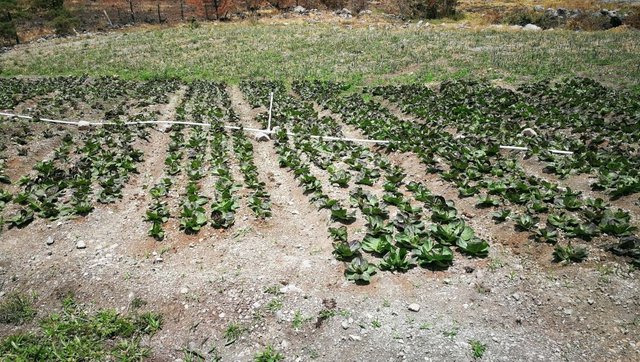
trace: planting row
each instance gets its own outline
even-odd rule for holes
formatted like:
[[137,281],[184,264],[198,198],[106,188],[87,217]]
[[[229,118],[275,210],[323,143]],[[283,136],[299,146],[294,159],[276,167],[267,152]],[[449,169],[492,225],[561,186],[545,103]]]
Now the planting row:
[[[320,210],[328,210],[331,222],[328,232],[334,241],[334,254],[340,260],[347,262],[345,274],[348,279],[358,282],[368,282],[372,274],[377,270],[405,271],[417,265],[433,269],[446,268],[454,261],[453,245],[468,256],[487,256],[489,247],[487,242],[475,236],[474,231],[460,217],[453,203],[431,193],[424,185],[406,180],[406,171],[389,161],[379,150],[341,141],[326,141],[317,136],[343,136],[343,125],[329,117],[319,118],[312,103],[298,100],[284,93],[277,93],[272,123],[281,129],[276,134],[274,143],[281,167],[286,167],[292,172],[310,201]],[[241,84],[251,102],[255,107],[264,103],[254,98],[253,94],[267,95],[272,84],[254,81]],[[355,229],[351,224],[364,224],[366,231],[361,239],[348,237]],[[287,135],[286,131],[293,132],[295,136]],[[377,265],[372,262],[373,258],[379,261]],[[364,256],[365,252],[369,254],[368,260]]]
[[[622,243],[628,244],[629,238],[635,239],[629,213],[623,210],[613,208],[603,200],[585,197],[579,192],[561,188],[555,184],[527,174],[513,157],[501,154],[498,147],[500,140],[495,137],[457,137],[447,132],[445,128],[454,126],[453,118],[450,123],[440,122],[438,110],[432,110],[436,121],[419,123],[400,120],[380,104],[372,100],[366,101],[359,93],[346,97],[340,94],[342,87],[336,84],[319,82],[299,82],[293,86],[304,99],[312,99],[343,115],[346,122],[356,127],[371,138],[391,140],[387,149],[414,153],[422,160],[428,172],[439,174],[442,179],[453,184],[458,188],[460,197],[477,197],[477,208],[498,209],[494,216],[497,223],[510,218],[514,220],[519,231],[527,231],[537,240],[556,244],[560,236],[589,240],[601,234],[622,238]],[[565,258],[567,250],[575,251],[569,259],[582,259],[585,251],[571,247],[570,242],[567,246],[557,245],[555,258]],[[491,124],[486,121],[473,123],[478,127],[491,129]],[[421,99],[428,95],[409,93],[406,98]],[[635,250],[630,250],[627,254],[631,256],[637,255]],[[493,127],[500,129],[500,122]]]

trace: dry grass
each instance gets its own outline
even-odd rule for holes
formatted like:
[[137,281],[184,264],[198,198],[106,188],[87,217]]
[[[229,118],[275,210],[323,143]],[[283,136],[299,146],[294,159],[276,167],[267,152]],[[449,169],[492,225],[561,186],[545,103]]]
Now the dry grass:
[[375,84],[397,82],[425,82],[455,78],[476,78],[503,79],[510,83],[531,79],[554,78],[576,75],[588,76],[613,86],[640,89],[640,33],[632,31],[617,33],[556,31],[536,33],[489,29],[460,29],[454,24],[426,27],[402,27],[385,25],[377,27],[353,27],[342,24],[290,24],[282,23],[267,25],[258,23],[204,24],[195,30],[185,26],[169,28],[143,28],[132,31],[54,40],[48,42],[21,46],[0,56],[0,75],[114,75],[139,79],[165,77],[216,79],[234,83],[247,78],[294,79],[326,79],[343,81],[354,84]]

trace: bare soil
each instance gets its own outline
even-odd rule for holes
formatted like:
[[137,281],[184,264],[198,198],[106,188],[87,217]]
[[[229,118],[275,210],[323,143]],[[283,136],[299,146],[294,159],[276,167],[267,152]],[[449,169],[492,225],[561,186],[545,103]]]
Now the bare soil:
[[[146,158],[125,189],[123,200],[111,205],[99,205],[88,217],[57,221],[37,219],[25,229],[7,229],[0,234],[0,298],[14,291],[38,293],[39,318],[59,307],[61,298],[71,291],[88,309],[111,308],[126,312],[135,297],[147,301],[145,308],[164,314],[163,330],[142,342],[153,349],[152,361],[185,360],[184,349],[195,350],[211,360],[216,352],[223,360],[248,361],[269,343],[286,356],[286,360],[359,361],[365,360],[386,361],[466,361],[473,360],[470,341],[475,339],[487,345],[483,360],[560,361],[564,360],[629,361],[640,359],[639,285],[636,272],[627,263],[596,247],[589,246],[590,258],[582,264],[562,265],[551,262],[551,246],[537,244],[505,224],[494,224],[488,211],[474,207],[472,199],[458,199],[457,190],[426,173],[414,155],[392,153],[386,157],[407,170],[409,180],[424,182],[432,191],[454,201],[469,223],[492,245],[487,259],[468,259],[457,253],[453,266],[444,272],[415,268],[406,273],[379,272],[368,286],[360,286],[344,280],[344,264],[335,260],[327,230],[329,219],[327,211],[317,212],[288,170],[279,168],[273,143],[253,141],[255,162],[271,196],[273,216],[263,221],[254,219],[243,200],[234,227],[225,232],[206,227],[194,236],[181,232],[175,219],[168,221],[166,241],[158,242],[147,236],[148,224],[142,220],[150,200],[147,189],[161,178],[169,135],[152,129],[149,142],[138,143]],[[56,139],[37,143],[18,163],[10,153],[9,172],[25,173],[55,148]],[[232,104],[243,125],[256,127],[255,117],[265,109],[252,109],[237,88],[231,87]],[[239,340],[227,346],[223,332],[232,323],[239,323],[244,331]],[[36,322],[22,328],[0,325],[0,338],[25,328],[35,328]],[[170,105],[158,109],[170,120],[176,101],[173,97]],[[419,312],[409,311],[408,304],[420,304]],[[75,248],[78,240],[86,242],[86,249]],[[358,136],[357,131],[346,127],[349,136]],[[48,236],[54,237],[54,244],[46,246]],[[318,108],[322,115],[332,115]]]

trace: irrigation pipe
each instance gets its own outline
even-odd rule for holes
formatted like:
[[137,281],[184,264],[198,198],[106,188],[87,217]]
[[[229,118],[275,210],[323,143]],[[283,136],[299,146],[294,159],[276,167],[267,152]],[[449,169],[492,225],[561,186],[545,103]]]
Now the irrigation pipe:
[[[92,126],[115,125],[123,124],[126,125],[163,124],[174,124],[206,127],[210,127],[213,125],[206,123],[174,121],[139,121],[119,123],[111,122],[68,121],[58,120],[46,118],[38,118],[30,116],[4,112],[0,112],[0,116],[13,117],[21,119],[34,120],[50,123],[70,125],[81,126]],[[322,136],[310,135],[309,137],[315,139],[320,139],[330,141],[336,141],[355,142],[381,144],[388,144],[391,142],[384,140],[361,139],[344,137]],[[250,132],[269,134],[277,133],[271,129],[271,117],[269,117],[268,129],[259,129],[228,125],[222,125],[223,129],[242,130]],[[500,145],[500,149],[523,151],[527,151],[528,147],[512,146],[506,146]],[[560,150],[551,149],[548,151],[555,154],[572,155],[574,152]],[[302,135],[291,132],[286,133],[290,136],[300,136]],[[271,101],[269,116],[271,116],[271,112],[272,100]]]
[[271,131],[272,112],[273,102],[274,93],[272,91],[270,94],[270,103],[268,115],[268,124],[267,131]]
[[[15,113],[0,112],[0,116],[11,117],[22,119],[33,120],[50,123],[70,125],[81,126],[93,126],[116,125],[133,125],[156,124],[174,124],[194,126],[209,127],[213,126],[213,124],[192,122],[174,121],[145,121],[123,122],[119,123],[113,122],[100,122],[78,121],[67,121],[44,118],[38,118],[30,116],[14,114]],[[383,140],[376,140],[326,136],[320,136],[310,135],[311,138],[332,141],[361,142],[364,143],[389,144],[389,141]],[[277,132],[268,128],[268,130],[228,125],[222,125],[223,128],[234,130],[242,130],[257,133],[272,134]],[[300,136],[302,135],[291,132],[287,132],[287,135],[292,136]]]
[[[523,151],[528,151],[528,147],[512,146],[506,146],[500,145],[500,149],[512,150]],[[548,151],[555,154],[569,155],[573,155],[574,153],[570,151],[557,150],[553,149],[549,149]]]

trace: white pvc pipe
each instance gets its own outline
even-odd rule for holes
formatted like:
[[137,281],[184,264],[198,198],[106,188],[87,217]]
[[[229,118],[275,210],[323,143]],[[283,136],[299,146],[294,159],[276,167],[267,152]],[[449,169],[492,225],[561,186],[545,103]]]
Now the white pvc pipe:
[[[513,146],[505,146],[501,145],[499,149],[514,150],[523,151],[527,151],[528,149],[527,147]],[[558,150],[553,149],[549,149],[549,152],[556,154],[571,155],[575,154],[574,153],[570,151]]]
[[274,92],[271,92],[270,95],[270,103],[268,115],[268,124],[267,131],[271,131],[272,112],[273,102]]
[[[212,125],[207,123],[203,123],[176,121],[141,121],[117,123],[113,122],[100,122],[78,121],[67,121],[44,118],[37,118],[37,120],[50,123],[73,125],[79,126],[84,125],[91,126],[114,125],[122,124],[127,125],[160,124],[175,124],[206,127],[211,127]],[[329,141],[337,141],[356,142],[382,144],[388,144],[390,141],[382,140],[361,139],[329,136],[318,136],[312,135],[308,137],[316,139],[321,139]],[[228,125],[222,125],[224,129],[240,130],[240,129],[251,132],[271,134],[276,133],[270,128],[271,113],[270,111],[268,128],[266,130],[262,129],[250,128]],[[0,112],[0,116],[12,117],[32,120],[36,119],[35,117],[5,112]],[[502,149],[522,151],[527,151],[528,147],[514,146],[508,146],[500,145],[499,148]],[[549,152],[556,154],[573,155],[573,152],[560,150],[550,149]],[[287,135],[294,136],[302,136],[299,134],[287,132]]]
[[[84,125],[91,126],[116,125],[133,125],[156,124],[175,124],[206,127],[211,127],[213,124],[192,122],[174,121],[140,121],[116,123],[114,122],[99,122],[77,121],[65,121],[46,118],[37,118],[30,116],[16,114],[4,112],[0,112],[0,116],[20,118],[20,119],[37,120],[49,123],[63,124],[70,125],[80,126]],[[335,141],[358,142],[369,143],[388,144],[390,141],[382,140],[361,139],[327,136],[320,136],[310,135],[309,137],[316,139],[321,139],[329,141]],[[276,131],[228,125],[222,125],[222,128],[234,130],[242,130],[250,132],[272,134],[277,132]],[[287,135],[294,136],[300,136],[302,135],[291,132],[287,132]]]

